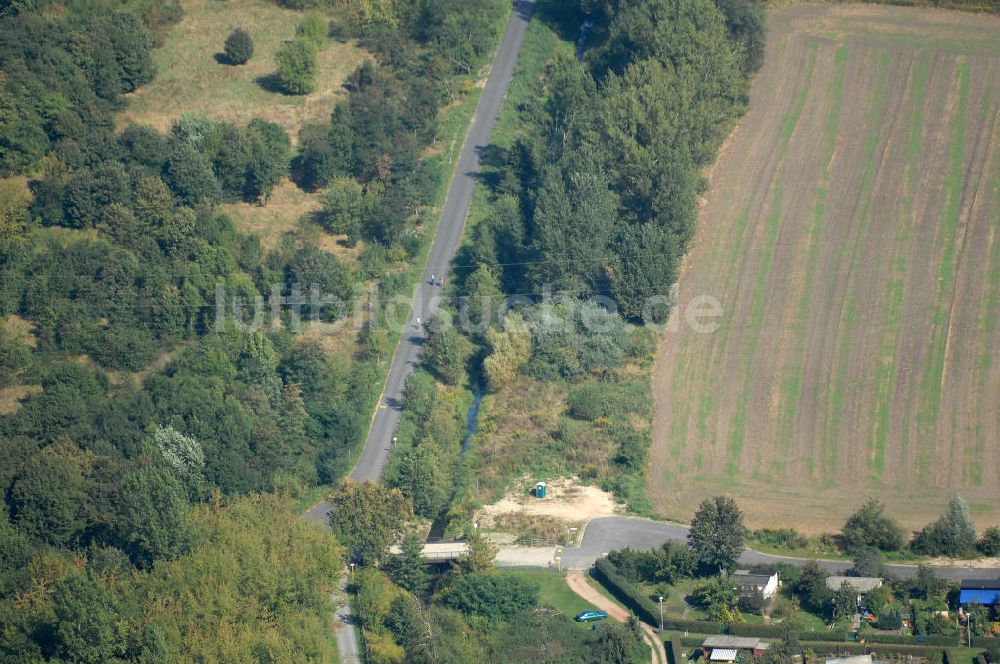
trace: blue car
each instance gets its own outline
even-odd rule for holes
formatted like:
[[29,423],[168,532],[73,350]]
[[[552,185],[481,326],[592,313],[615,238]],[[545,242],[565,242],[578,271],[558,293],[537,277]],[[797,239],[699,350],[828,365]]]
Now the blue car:
[[583,623],[603,620],[607,618],[608,614],[602,611],[594,609],[588,609],[577,614],[574,619],[578,622],[582,622]]

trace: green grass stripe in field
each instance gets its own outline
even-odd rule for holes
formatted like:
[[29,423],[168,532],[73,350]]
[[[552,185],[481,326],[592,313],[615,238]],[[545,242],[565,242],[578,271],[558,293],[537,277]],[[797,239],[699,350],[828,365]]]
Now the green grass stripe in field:
[[729,456],[726,466],[726,474],[731,479],[735,478],[739,470],[739,458],[743,448],[746,430],[747,402],[746,397],[738,401],[737,408],[731,422],[731,428],[729,444]]
[[[867,245],[867,235],[871,220],[872,193],[879,163],[875,158],[880,141],[880,132],[888,115],[886,111],[887,102],[889,53],[885,51],[878,51],[876,57],[874,79],[870,105],[865,120],[866,132],[862,152],[862,170],[859,197],[861,206],[857,233],[853,242],[844,242],[838,249],[838,254],[849,262],[848,281],[837,329],[840,333],[836,339],[834,371],[831,381],[830,400],[830,423],[824,439],[825,449],[825,459],[832,459],[832,466],[827,468],[829,472],[836,463],[838,437],[842,429],[846,402],[847,376],[852,348],[850,342],[858,314],[857,289],[866,287],[856,281],[855,265],[863,248]],[[870,463],[876,476],[880,475],[882,470],[869,455]],[[854,248],[850,256],[846,255],[849,247]]]
[[[764,226],[764,236],[759,267],[746,326],[742,333],[745,340],[742,355],[742,364],[749,369],[755,357],[760,339],[760,329],[767,302],[767,291],[774,259],[775,247],[781,224],[781,214],[784,196],[783,191],[782,170],[786,161],[789,143],[799,122],[811,85],[817,50],[815,44],[810,44],[809,57],[802,88],[797,92],[791,112],[783,117],[779,131],[779,161],[771,187],[771,200]],[[744,387],[730,426],[729,447],[729,460],[727,464],[727,476],[734,478],[738,469],[738,460],[742,452],[746,431],[747,401],[753,382],[752,372],[747,370],[743,383]]]
[[[936,295],[932,311],[933,332],[921,384],[921,410],[917,417],[918,433],[922,440],[933,441],[935,434],[934,430],[940,415],[941,383],[944,367],[951,298],[955,274],[955,244],[963,187],[963,166],[966,142],[966,130],[969,101],[969,63],[961,62],[956,66],[955,73],[957,92],[957,100],[949,146],[948,167],[946,171],[944,185],[944,203],[941,222],[941,242],[942,246],[936,280]],[[922,455],[918,467],[930,466],[933,462],[933,446],[922,446]]]
[[[995,349],[990,346],[996,327],[997,317],[996,312],[1000,311],[1000,232],[994,230],[988,266],[987,279],[990,286],[984,308],[984,314],[981,321],[981,336],[987,343],[986,348],[979,358],[978,364],[980,372],[980,383],[983,387],[977,394],[984,395],[991,394],[986,388],[989,377],[989,371],[992,365],[992,355]],[[992,193],[995,209],[1000,209],[1000,150],[996,150],[994,154],[994,160],[991,166]],[[996,141],[998,137],[991,137],[991,140]],[[990,99],[989,92],[985,98]]]
[[[834,70],[831,85],[831,97],[824,124],[824,135],[822,168],[815,191],[815,199],[807,235],[808,246],[805,259],[806,271],[804,282],[797,306],[795,333],[797,339],[805,340],[814,295],[813,291],[819,258],[820,244],[826,212],[830,172],[837,141],[844,94],[846,67],[850,54],[848,46],[842,44],[834,51]],[[795,414],[800,397],[803,366],[799,364],[794,367],[792,375],[783,382],[782,399],[785,404],[783,415],[783,435],[790,440],[794,430]],[[815,469],[815,459],[810,459],[810,475]]]
[[[1000,309],[1000,232],[993,236],[988,259],[986,280],[988,285],[977,332],[986,347],[976,360],[977,382],[976,398],[985,402],[982,408],[975,408],[976,414],[986,412],[992,407],[995,396],[989,385],[993,349],[992,342],[996,328],[997,313]],[[972,473],[965,479],[976,486],[982,486],[982,458],[985,442],[982,422],[976,422],[972,445],[967,448],[964,466]],[[990,169],[988,176],[992,187],[991,196],[995,210],[1000,209],[1000,150],[995,150],[993,162],[986,167]],[[996,114],[1000,113],[993,105],[992,98],[993,90],[987,90],[985,95],[981,112],[981,122],[995,123]],[[989,140],[995,143],[998,136],[992,135]],[[975,455],[974,460],[968,457]]]
[[[924,110],[930,70],[930,54],[925,52],[920,54],[913,66],[907,105],[911,110],[906,129],[904,187],[900,202],[900,212],[897,222],[898,234],[894,243],[890,260],[890,279],[887,289],[883,338],[875,370],[875,383],[876,389],[874,426],[871,436],[875,468],[880,471],[884,468],[889,429],[891,425],[890,412],[898,374],[895,359],[900,316],[905,294],[906,248],[910,243],[913,220],[914,187],[917,179],[916,173],[923,144]],[[908,440],[902,440],[901,457],[906,458]]]
[[938,39],[922,35],[911,36],[907,35],[881,33],[877,38],[879,44],[898,46],[906,46],[937,51],[948,51],[955,55],[970,54],[968,55],[996,56],[1000,55],[1000,42],[994,38],[975,39],[970,35],[967,40]]
[[[924,111],[932,58],[931,52],[921,52],[914,66],[910,100],[913,110],[906,134],[906,155],[908,162],[908,166],[912,166],[914,161],[918,159],[922,148],[922,142],[924,122]],[[907,172],[911,185],[916,175],[916,169],[908,167]]]

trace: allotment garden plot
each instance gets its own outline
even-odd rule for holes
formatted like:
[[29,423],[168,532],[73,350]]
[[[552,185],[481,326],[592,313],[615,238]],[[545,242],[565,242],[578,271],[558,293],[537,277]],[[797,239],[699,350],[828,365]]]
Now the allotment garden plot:
[[680,280],[681,300],[706,293],[721,300],[724,312],[717,332],[701,335],[684,326],[663,336],[653,387],[658,402],[648,491],[661,513],[687,518],[703,497],[723,491],[737,496],[753,524],[790,525],[809,530],[833,529],[867,494],[879,495],[906,525],[920,526],[942,510],[951,491],[960,490],[981,523],[1000,521],[1000,162],[1000,18],[952,12],[868,6],[815,5],[777,10],[770,15],[767,60],[753,87],[749,113],[729,141],[713,171],[696,238]]

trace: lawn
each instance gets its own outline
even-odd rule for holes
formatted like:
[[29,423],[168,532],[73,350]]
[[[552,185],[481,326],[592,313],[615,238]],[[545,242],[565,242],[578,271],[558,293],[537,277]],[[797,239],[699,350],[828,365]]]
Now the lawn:
[[535,582],[539,587],[539,604],[551,607],[571,618],[582,611],[593,607],[585,600],[573,592],[567,584],[564,575],[556,571],[523,569],[503,570],[503,574],[515,576]]

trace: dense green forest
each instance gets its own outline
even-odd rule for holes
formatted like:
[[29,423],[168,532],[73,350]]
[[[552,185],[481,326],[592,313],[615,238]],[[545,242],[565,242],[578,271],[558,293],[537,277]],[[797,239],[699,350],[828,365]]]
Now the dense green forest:
[[[337,31],[356,38],[375,56],[349,78],[347,98],[331,110],[330,124],[305,127],[295,149],[282,127],[258,118],[240,127],[182,113],[167,133],[132,124],[116,132],[114,113],[128,105],[126,95],[155,78],[152,51],[181,14],[179,4],[140,2],[4,2],[0,16],[0,375],[22,397],[0,417],[0,476],[6,516],[0,520],[0,648],[6,661],[329,661],[328,595],[344,561],[335,540],[297,526],[287,493],[340,479],[362,441],[393,342],[388,332],[369,324],[350,354],[331,354],[312,336],[297,333],[294,305],[280,307],[278,324],[252,329],[218,317],[217,291],[251,304],[259,298],[307,293],[311,285],[347,303],[356,290],[404,291],[407,271],[426,246],[424,210],[446,174],[422,157],[437,135],[441,109],[465,93],[458,83],[485,62],[499,36],[503,2],[394,2],[394,14],[374,16],[325,3]],[[241,234],[216,204],[240,200],[265,205],[274,186],[288,176],[309,191],[330,188],[319,221],[332,227],[345,222],[365,245],[356,263],[287,235],[268,251],[257,236]],[[330,322],[351,312],[348,305],[321,307],[316,317]]]

